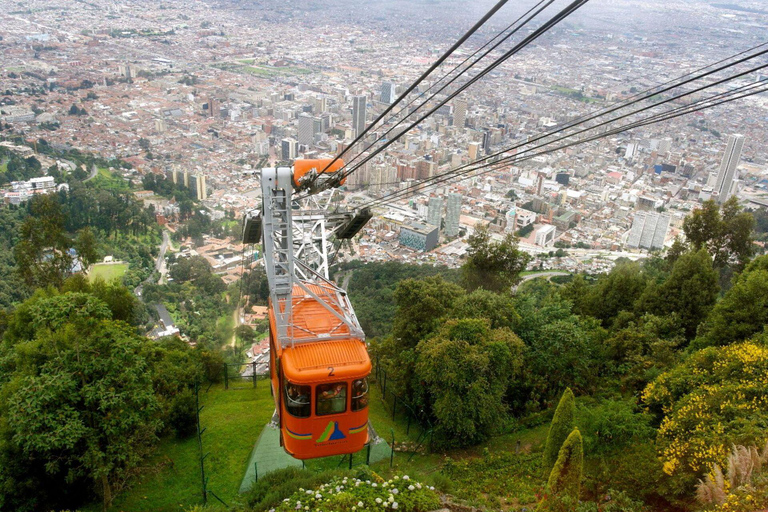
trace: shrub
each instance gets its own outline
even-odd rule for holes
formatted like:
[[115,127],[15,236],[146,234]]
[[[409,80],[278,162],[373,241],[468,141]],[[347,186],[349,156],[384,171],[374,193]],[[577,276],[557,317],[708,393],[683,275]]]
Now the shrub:
[[413,480],[406,475],[401,478],[397,476],[387,481],[363,480],[354,477],[338,476],[313,489],[300,488],[276,508],[276,512],[294,512],[300,510],[314,510],[318,509],[345,512],[365,511],[380,512],[395,510],[402,512],[427,512],[439,508],[440,500],[434,489]]
[[583,467],[583,450],[582,439],[578,429],[574,429],[562,445],[556,462],[550,474],[547,484],[544,498],[536,510],[543,512],[568,512],[574,509],[574,505],[577,504],[580,492]]
[[194,434],[197,428],[196,413],[196,405],[194,393],[188,388],[172,398],[168,413],[168,424],[175,432],[178,438],[183,438],[188,437]]
[[768,348],[748,342],[719,348],[711,347],[694,353],[688,360],[656,379],[643,391],[643,398],[649,409],[662,419],[657,436],[657,443],[666,474],[676,476],[681,489],[689,490],[708,468],[715,464],[725,467],[730,447],[734,444],[748,445],[764,441],[768,415]]
[[551,471],[557,460],[559,452],[564,442],[574,428],[575,400],[573,393],[569,387],[564,392],[560,400],[552,420],[548,433],[544,449],[543,464],[543,470],[547,472]]

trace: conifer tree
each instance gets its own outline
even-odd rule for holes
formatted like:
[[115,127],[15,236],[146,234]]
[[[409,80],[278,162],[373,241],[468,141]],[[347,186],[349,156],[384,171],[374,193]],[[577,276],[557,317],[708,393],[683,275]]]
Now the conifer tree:
[[573,393],[570,388],[567,388],[562,395],[554,415],[547,437],[544,449],[543,469],[545,476],[551,470],[558,458],[558,454],[564,442],[574,428],[575,400]]
[[583,446],[582,437],[578,429],[574,429],[567,438],[560,449],[557,460],[549,476],[544,497],[536,512],[566,512],[574,510],[579,498],[583,466]]

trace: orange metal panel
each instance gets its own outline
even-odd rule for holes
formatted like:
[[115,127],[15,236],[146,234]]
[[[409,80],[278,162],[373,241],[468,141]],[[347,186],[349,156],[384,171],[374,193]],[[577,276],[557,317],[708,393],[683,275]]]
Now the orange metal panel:
[[[318,173],[322,171],[333,159],[307,159],[305,160],[296,160],[294,163],[294,170],[293,174],[294,186],[299,187],[299,179],[302,177],[313,168],[317,169]],[[325,171],[325,173],[335,173],[345,165],[343,160],[338,159],[332,166]],[[345,179],[340,183],[344,184]]]
[[292,382],[299,384],[305,384],[337,381],[363,377],[369,374],[371,370],[371,362],[364,342],[356,339],[298,344],[291,348],[285,348],[281,359],[285,376]]

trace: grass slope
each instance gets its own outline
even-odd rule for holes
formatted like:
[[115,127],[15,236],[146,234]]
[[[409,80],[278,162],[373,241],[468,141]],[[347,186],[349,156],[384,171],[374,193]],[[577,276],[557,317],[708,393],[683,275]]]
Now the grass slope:
[[89,280],[93,280],[99,277],[103,278],[106,282],[116,278],[119,279],[124,275],[128,268],[128,264],[102,264],[94,264],[88,276]]
[[[224,390],[223,385],[212,387],[208,393],[201,391],[200,398],[203,409],[201,413],[201,425],[207,429],[203,435],[203,449],[208,455],[205,465],[208,489],[227,502],[232,502],[237,495],[240,482],[245,472],[249,456],[261,430],[271,417],[274,407],[266,382],[261,381],[257,389],[248,388]],[[184,440],[168,439],[161,441],[157,454],[147,464],[151,469],[144,472],[143,478],[124,494],[114,501],[111,511],[172,511],[184,510],[201,502],[201,479],[197,438],[193,437]]]

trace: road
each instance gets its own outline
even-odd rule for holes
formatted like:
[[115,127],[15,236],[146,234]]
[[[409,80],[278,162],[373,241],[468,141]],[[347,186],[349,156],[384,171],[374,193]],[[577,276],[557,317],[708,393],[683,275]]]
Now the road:
[[87,178],[82,181],[85,182],[89,181],[94,178],[95,178],[98,173],[98,169],[96,165],[94,164],[93,164],[90,172]]
[[520,285],[524,282],[530,280],[541,277],[545,277],[548,281],[551,277],[560,276],[566,276],[572,274],[568,272],[556,271],[544,271],[526,275],[520,279],[522,280],[516,285],[511,288],[514,293]]

